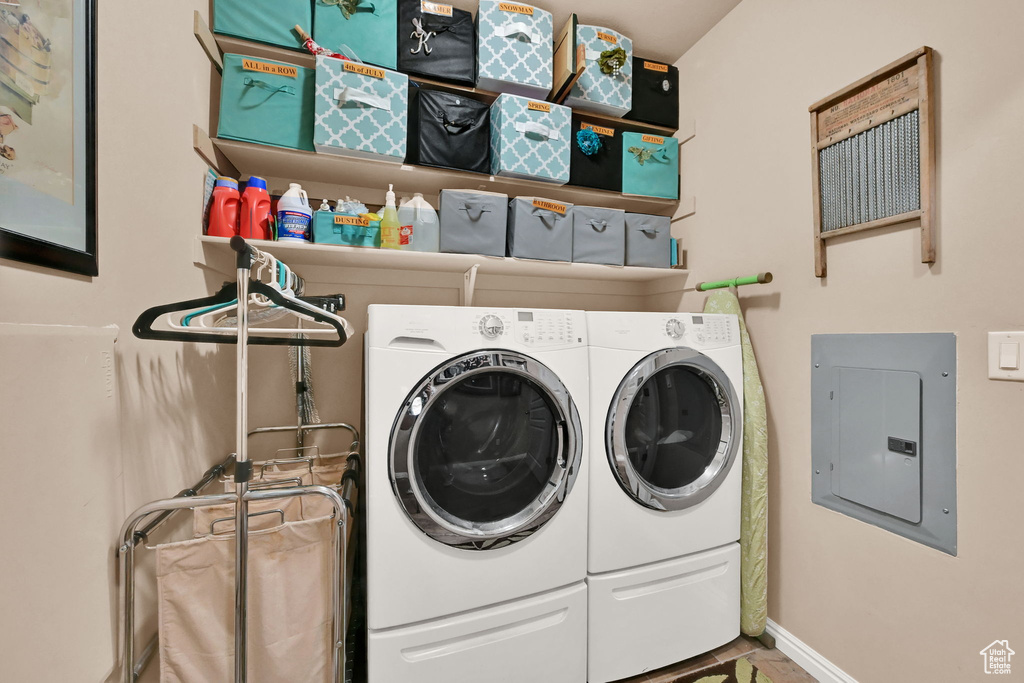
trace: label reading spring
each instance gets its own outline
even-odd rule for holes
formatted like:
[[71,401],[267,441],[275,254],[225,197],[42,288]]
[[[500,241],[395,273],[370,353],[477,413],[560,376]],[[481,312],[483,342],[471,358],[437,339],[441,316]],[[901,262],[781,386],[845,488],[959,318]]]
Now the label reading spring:
[[614,45],[618,45],[618,40],[616,36],[602,31],[598,31],[597,36],[599,39]]
[[450,17],[453,16],[453,9],[452,5],[443,4],[426,0],[421,0],[421,12],[431,14]]
[[584,130],[590,130],[599,135],[614,137],[615,131],[613,128],[603,127],[587,123],[582,123],[580,127]]
[[532,203],[535,208],[552,211],[560,214],[565,215],[567,211],[567,206],[559,203],[538,199],[534,199]]
[[659,145],[665,145],[665,138],[663,137],[648,135],[642,135],[642,142]]
[[533,16],[534,12],[534,8],[532,6],[516,4],[514,3],[500,2],[499,7],[500,12],[501,11]]
[[270,63],[249,59],[242,59],[242,66],[243,70],[284,76],[292,78],[297,78],[298,74],[297,67],[294,66]]
[[369,227],[370,221],[368,218],[339,215],[334,217],[334,223],[337,225],[349,225],[361,227]]
[[643,61],[644,69],[657,72],[663,73],[667,73],[669,69],[668,65],[653,62]]
[[551,112],[551,107],[550,103],[533,101],[528,101],[528,109],[541,112]]
[[354,63],[346,60],[343,64],[344,70],[354,73],[378,79],[384,79],[386,74],[385,70],[371,67],[358,63]]

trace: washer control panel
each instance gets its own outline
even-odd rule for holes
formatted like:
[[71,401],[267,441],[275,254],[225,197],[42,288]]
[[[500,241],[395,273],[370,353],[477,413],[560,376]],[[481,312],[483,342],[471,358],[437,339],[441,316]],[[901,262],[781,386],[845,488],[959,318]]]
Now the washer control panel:
[[738,342],[738,335],[734,334],[735,319],[730,316],[714,314],[692,314],[690,318],[690,324],[686,335],[699,345],[707,346],[727,346]]
[[543,310],[515,310],[515,339],[523,344],[534,347],[548,347],[575,344],[582,340],[583,330],[574,329],[574,317],[571,312]]

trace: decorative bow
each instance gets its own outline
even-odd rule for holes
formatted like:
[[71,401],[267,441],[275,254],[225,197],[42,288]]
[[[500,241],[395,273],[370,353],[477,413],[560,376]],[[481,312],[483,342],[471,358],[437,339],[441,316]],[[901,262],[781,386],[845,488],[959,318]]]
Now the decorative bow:
[[647,161],[652,161],[664,163],[668,161],[664,153],[666,148],[652,148],[644,146],[643,147],[633,146],[627,150],[634,155],[638,163],[642,166]]
[[613,49],[602,51],[598,61],[602,73],[607,74],[617,74],[625,64],[627,56],[625,50],[619,46]]
[[345,19],[350,19],[351,17],[357,10],[360,0],[320,0],[324,5],[331,6],[339,6]]
[[597,153],[602,147],[602,143],[599,135],[590,129],[582,129],[576,133],[577,144],[581,151],[587,156],[591,156]]
[[437,35],[437,32],[424,29],[421,18],[413,18],[412,22],[414,26],[414,30],[410,36],[410,38],[418,39],[418,46],[414,49],[410,49],[410,54],[418,54],[422,51],[426,55],[430,55],[433,49],[428,45],[428,41]]

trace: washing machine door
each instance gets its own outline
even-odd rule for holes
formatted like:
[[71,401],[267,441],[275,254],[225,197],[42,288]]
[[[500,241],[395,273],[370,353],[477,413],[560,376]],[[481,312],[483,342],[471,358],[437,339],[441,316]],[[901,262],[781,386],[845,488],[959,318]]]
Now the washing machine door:
[[578,472],[583,451],[579,414],[567,389],[551,370],[533,358],[507,350],[483,350],[457,357],[433,369],[406,398],[393,428],[390,449],[390,474],[394,493],[411,521],[430,537],[448,545],[475,550],[495,549],[522,540],[542,527],[557,511],[569,494]]
[[612,400],[606,424],[606,445],[610,466],[620,485],[637,502],[651,509],[669,511],[684,509],[703,501],[717,489],[730,470],[740,445],[740,405],[727,375],[714,361],[697,351],[685,347],[658,351],[646,357],[634,366],[621,382]]

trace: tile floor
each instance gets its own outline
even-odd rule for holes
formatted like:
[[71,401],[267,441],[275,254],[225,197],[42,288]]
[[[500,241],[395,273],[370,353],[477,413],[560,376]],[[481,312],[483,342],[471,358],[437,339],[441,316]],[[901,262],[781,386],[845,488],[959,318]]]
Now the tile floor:
[[735,640],[713,651],[639,676],[623,680],[618,683],[670,683],[681,675],[696,672],[704,668],[744,656],[775,683],[817,683],[816,679],[779,651],[775,649],[768,649],[755,639],[741,636]]

